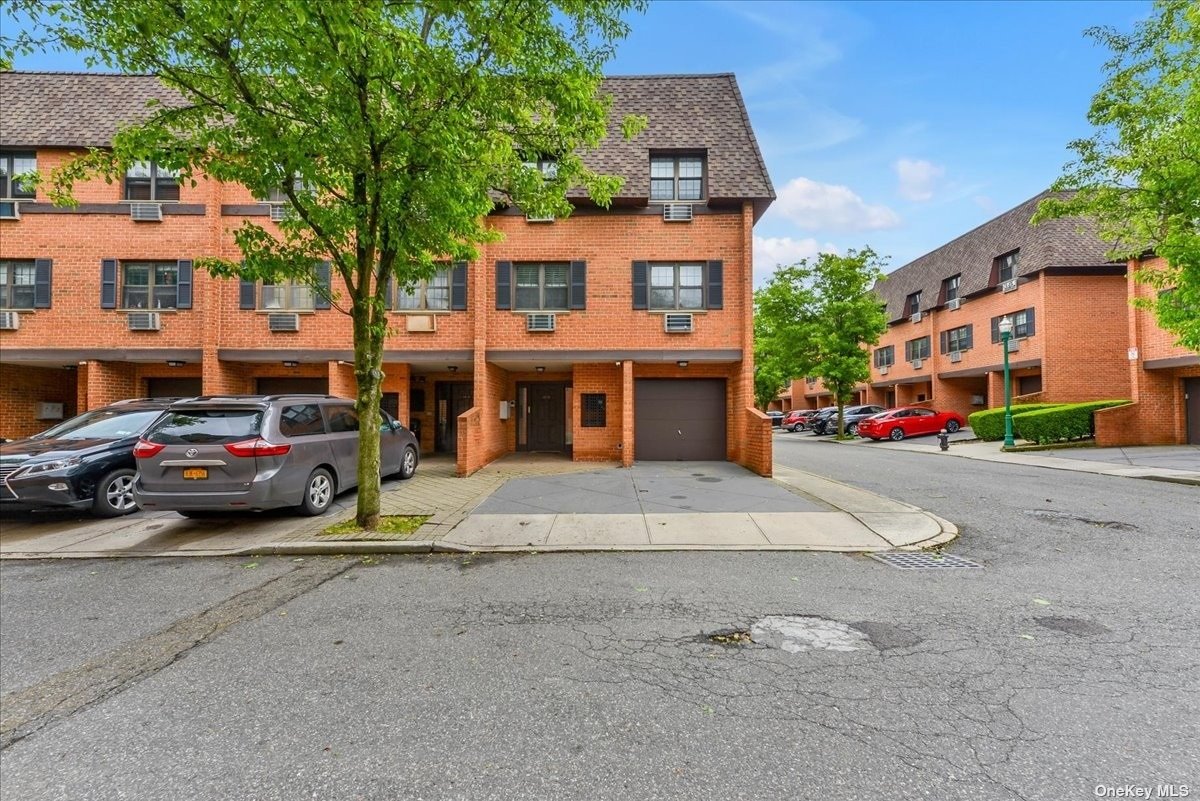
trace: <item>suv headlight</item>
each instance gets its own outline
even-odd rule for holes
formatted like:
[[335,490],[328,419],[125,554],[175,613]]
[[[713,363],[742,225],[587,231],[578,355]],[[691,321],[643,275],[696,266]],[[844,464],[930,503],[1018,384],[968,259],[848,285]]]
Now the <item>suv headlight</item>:
[[29,465],[19,471],[19,475],[27,476],[64,470],[81,464],[82,460],[78,455],[61,459]]

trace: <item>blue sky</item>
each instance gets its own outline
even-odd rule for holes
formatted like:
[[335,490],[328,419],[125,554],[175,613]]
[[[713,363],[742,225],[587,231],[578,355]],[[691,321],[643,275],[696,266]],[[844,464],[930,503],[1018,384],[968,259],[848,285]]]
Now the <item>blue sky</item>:
[[[779,199],[755,229],[755,282],[764,281],[776,265],[825,251],[870,245],[897,268],[1045,189],[1070,158],[1067,142],[1090,133],[1085,111],[1101,81],[1106,52],[1083,35],[1084,28],[1104,24],[1126,30],[1152,10],[1148,0],[1093,2],[764,2],[660,0],[631,20],[634,29],[607,70],[613,74],[735,72]],[[83,69],[80,58],[59,54],[42,54],[18,60],[17,69]]]

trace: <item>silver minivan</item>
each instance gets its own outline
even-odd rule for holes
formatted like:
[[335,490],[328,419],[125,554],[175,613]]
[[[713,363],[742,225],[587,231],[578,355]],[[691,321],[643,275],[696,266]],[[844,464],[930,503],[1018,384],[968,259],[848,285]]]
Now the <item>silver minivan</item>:
[[[327,511],[336,493],[356,487],[359,419],[352,400],[330,396],[293,394],[289,395],[202,397],[174,403],[145,433],[133,450],[139,470],[132,489],[135,500],[146,510],[174,510],[190,517],[224,512],[294,507],[305,515],[319,515]],[[381,475],[410,479],[417,467],[419,447],[414,434],[381,411]]]

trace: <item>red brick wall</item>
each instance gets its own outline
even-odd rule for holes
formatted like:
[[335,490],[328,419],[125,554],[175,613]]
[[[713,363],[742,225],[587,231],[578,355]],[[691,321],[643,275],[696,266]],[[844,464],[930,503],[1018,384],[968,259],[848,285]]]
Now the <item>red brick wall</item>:
[[4,387],[3,400],[0,404],[0,437],[19,439],[39,432],[57,423],[57,420],[37,420],[38,405],[42,402],[63,404],[63,420],[77,414],[76,379],[77,371],[58,368],[46,368],[0,363],[0,386]]
[[[1127,398],[1130,394],[1127,358],[1128,312],[1125,276],[1049,276],[1044,278],[1044,294],[1039,329],[1052,345],[1046,349],[1042,358],[1043,399],[1048,402],[1077,402],[1093,400]],[[1017,358],[1028,358],[1023,350]]]
[[[573,367],[573,393],[571,417],[567,425],[574,431],[573,454],[575,460],[619,460],[622,456],[622,436],[624,415],[623,382],[623,368],[610,362],[594,364],[578,364]],[[582,427],[582,395],[586,393],[604,393],[606,398],[605,427]]]

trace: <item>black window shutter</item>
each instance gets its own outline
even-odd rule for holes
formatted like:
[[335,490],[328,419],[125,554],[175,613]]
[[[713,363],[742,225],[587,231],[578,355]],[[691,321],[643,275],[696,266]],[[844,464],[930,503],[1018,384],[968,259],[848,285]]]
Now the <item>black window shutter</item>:
[[467,261],[454,262],[451,274],[451,300],[450,309],[455,310],[467,310]]
[[314,309],[322,310],[331,308],[330,291],[331,293],[331,263],[328,261],[323,261],[316,264],[317,291],[314,298]]
[[570,297],[569,308],[579,310],[586,309],[586,261],[571,261],[570,266]]
[[257,285],[255,281],[251,280],[241,280],[239,290],[239,308],[252,310],[256,308],[256,291]]
[[1031,307],[1026,310],[1027,322],[1027,335],[1032,337],[1035,333],[1035,329],[1034,308]]
[[192,309],[193,297],[193,279],[194,269],[192,260],[177,260],[177,309]]
[[993,317],[991,320],[991,341],[998,344],[1001,340],[999,329],[999,325],[1000,317]]
[[946,354],[949,350],[948,346],[949,332],[943,331],[940,335],[940,354]]
[[394,273],[389,273],[384,280],[386,285],[384,298],[385,308],[393,311],[396,307],[395,303],[396,299],[396,282]]
[[648,309],[648,263],[644,261],[633,261],[632,266],[633,309],[637,310]]
[[973,348],[973,324],[967,324],[965,332],[965,343],[963,346],[964,350]]
[[100,306],[104,309],[111,309],[116,308],[117,294],[116,290],[117,276],[117,259],[101,259],[101,297]]
[[719,260],[708,261],[707,288],[707,300],[706,309],[723,309],[723,262]]
[[497,261],[495,267],[495,303],[496,309],[507,310],[512,308],[512,296],[511,281],[512,263],[508,261]]
[[51,308],[52,260],[48,259],[35,259],[35,279],[34,308]]

